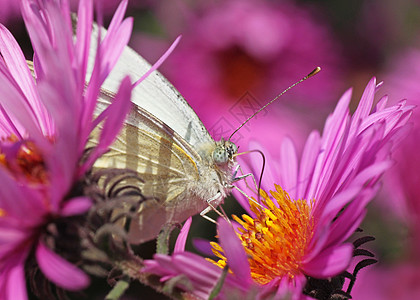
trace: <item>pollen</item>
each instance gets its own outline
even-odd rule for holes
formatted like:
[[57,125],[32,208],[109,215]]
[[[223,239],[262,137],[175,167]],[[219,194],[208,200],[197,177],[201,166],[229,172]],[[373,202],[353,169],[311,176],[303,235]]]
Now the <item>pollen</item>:
[[0,164],[7,168],[17,180],[24,178],[31,183],[38,183],[42,184],[47,182],[48,178],[44,160],[39,150],[33,142],[25,140],[18,140],[14,135],[2,141],[7,145],[7,152],[0,148]]
[[[313,234],[314,223],[311,212],[313,201],[308,203],[306,200],[292,200],[287,192],[283,190],[280,186],[276,185],[276,191],[270,191],[271,197],[265,192],[261,190],[262,203],[265,207],[259,206],[255,202],[250,201],[251,210],[256,214],[255,219],[245,214],[241,218],[233,216],[234,220],[238,222],[241,226],[237,233],[248,256],[251,271],[251,275],[254,281],[262,285],[266,284],[277,278],[282,278],[286,276],[291,280],[298,274],[301,273],[301,266]],[[220,259],[215,264],[223,268],[228,263],[222,248],[217,243],[212,243],[213,249],[213,253]]]

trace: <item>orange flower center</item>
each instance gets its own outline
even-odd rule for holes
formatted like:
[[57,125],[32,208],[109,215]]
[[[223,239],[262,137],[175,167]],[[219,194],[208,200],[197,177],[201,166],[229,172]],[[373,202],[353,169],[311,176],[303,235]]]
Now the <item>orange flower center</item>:
[[7,168],[12,173],[16,179],[20,179],[23,177],[31,183],[40,184],[45,184],[48,180],[47,173],[42,155],[34,143],[27,140],[21,141],[15,136],[10,136],[5,140],[11,145],[16,144],[16,149],[7,152],[7,154],[0,149],[0,164]]
[[[262,202],[266,207],[262,207],[250,201],[251,210],[255,213],[256,219],[244,214],[241,219],[236,216],[233,218],[242,226],[237,233],[248,256],[251,271],[251,275],[255,282],[264,285],[276,278],[282,278],[286,276],[291,279],[301,272],[301,265],[307,249],[313,235],[314,222],[311,213],[313,202],[308,203],[304,200],[293,201],[287,193],[282,190],[280,186],[275,185],[277,191],[271,191],[271,195],[276,201],[278,205],[276,206],[268,194],[263,191],[261,192]],[[219,259],[215,264],[223,268],[227,263],[222,248],[216,243],[212,243],[213,248],[213,252]]]
[[255,88],[258,84],[259,80],[263,75],[265,65],[249,55],[244,51],[238,47],[233,47],[221,52],[219,56],[220,64],[222,67],[221,82],[228,95],[237,98],[243,95],[248,90]]

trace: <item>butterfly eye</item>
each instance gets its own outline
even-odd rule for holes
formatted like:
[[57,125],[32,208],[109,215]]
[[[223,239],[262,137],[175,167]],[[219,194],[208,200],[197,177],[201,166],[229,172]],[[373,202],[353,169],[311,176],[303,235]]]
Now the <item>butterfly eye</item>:
[[238,149],[236,145],[233,143],[229,141],[226,141],[225,143],[225,147],[227,154],[230,160],[233,156],[236,152],[237,154]]
[[220,165],[224,164],[228,161],[229,157],[229,155],[228,150],[223,146],[225,145],[221,145],[217,146],[212,155],[213,157],[214,162],[218,165]]
[[219,144],[213,152],[213,154],[212,154],[214,162],[218,165],[226,164],[230,159],[232,159],[234,154],[237,153],[238,148],[235,144],[229,141],[227,141],[222,144]]

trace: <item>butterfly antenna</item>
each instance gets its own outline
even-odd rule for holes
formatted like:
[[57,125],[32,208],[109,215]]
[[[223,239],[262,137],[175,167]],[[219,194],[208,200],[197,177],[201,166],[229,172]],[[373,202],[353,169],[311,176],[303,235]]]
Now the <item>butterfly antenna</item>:
[[278,95],[272,100],[266,104],[257,111],[241,124],[230,136],[228,140],[230,141],[230,140],[234,134],[238,131],[247,123],[259,113],[274,102],[284,94],[297,85],[308,79],[312,77],[321,71],[321,67],[316,67],[313,71],[309,73],[309,74],[290,86]]

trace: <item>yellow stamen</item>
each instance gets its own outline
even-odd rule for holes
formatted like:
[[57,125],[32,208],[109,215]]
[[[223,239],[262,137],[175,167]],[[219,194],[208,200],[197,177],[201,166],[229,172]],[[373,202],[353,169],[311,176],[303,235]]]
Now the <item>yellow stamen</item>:
[[[263,208],[250,201],[251,210],[255,213],[256,219],[244,214],[241,219],[236,216],[232,217],[244,228],[240,228],[237,233],[248,256],[250,265],[252,278],[258,283],[263,285],[277,278],[286,276],[291,279],[301,272],[301,265],[307,249],[313,235],[314,222],[311,215],[311,211],[313,202],[308,203],[306,200],[297,200],[293,201],[288,194],[280,186],[275,185],[276,191],[271,191],[271,197],[263,191],[261,192],[262,202],[267,208]],[[219,259],[215,264],[221,267],[225,266],[227,262],[222,249],[218,244],[212,243],[213,251]],[[274,203],[271,198],[276,199],[277,207]]]

